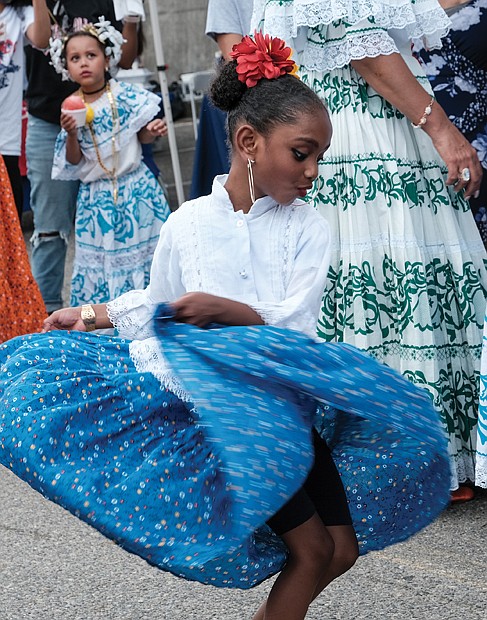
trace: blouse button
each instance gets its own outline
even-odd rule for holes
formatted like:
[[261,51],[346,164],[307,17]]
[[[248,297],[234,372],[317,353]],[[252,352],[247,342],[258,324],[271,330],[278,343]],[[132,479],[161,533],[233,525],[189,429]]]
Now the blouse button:
[[239,273],[240,276],[245,279],[248,277],[247,272],[245,270],[241,270]]
[[237,223],[237,227],[242,227],[244,224],[243,220],[238,220]]

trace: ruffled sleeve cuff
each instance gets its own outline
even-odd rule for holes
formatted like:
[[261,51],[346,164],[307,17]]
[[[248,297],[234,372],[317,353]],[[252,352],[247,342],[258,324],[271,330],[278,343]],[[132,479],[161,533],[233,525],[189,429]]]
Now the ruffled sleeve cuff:
[[299,56],[299,65],[308,70],[329,71],[343,67],[355,60],[360,60],[366,58],[373,58],[383,55],[388,55],[400,52],[394,40],[385,29],[377,27],[368,20],[353,27],[340,24],[326,27],[328,33],[324,38],[320,29],[309,30],[302,52]]
[[150,300],[147,290],[133,290],[124,294],[107,304],[107,313],[109,318],[121,337],[133,340],[141,340],[152,337],[154,334],[152,327],[152,320],[158,304]]
[[258,314],[266,325],[294,330],[305,334],[309,337],[315,340],[319,340],[316,333],[316,327],[317,319],[316,315],[310,311],[305,309],[301,312],[292,313],[286,312],[286,309],[279,305],[267,303],[249,303],[248,305]]
[[119,143],[121,147],[128,143],[132,136],[137,133],[159,114],[161,100],[158,96],[143,88],[133,84],[122,82],[115,82],[113,89],[116,96],[121,129],[119,137]]

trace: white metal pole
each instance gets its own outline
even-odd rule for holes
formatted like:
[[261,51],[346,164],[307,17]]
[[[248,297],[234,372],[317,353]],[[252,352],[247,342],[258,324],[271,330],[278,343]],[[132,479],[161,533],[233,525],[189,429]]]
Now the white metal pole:
[[185,201],[179,158],[169,94],[166,71],[167,67],[164,60],[164,54],[162,45],[158,14],[156,0],[148,0],[156,61],[165,117],[168,130],[168,137],[176,190],[179,205]]

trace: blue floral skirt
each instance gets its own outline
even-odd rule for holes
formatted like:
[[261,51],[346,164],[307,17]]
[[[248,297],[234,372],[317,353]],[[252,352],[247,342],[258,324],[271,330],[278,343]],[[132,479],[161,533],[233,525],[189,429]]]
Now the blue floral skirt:
[[129,354],[129,342],[116,337],[76,332],[54,332],[16,338],[0,346],[0,462],[43,494],[124,547],[160,568],[185,578],[224,587],[250,588],[279,571],[286,560],[286,547],[265,522],[301,487],[313,462],[311,429],[314,425],[329,444],[345,488],[361,554],[405,539],[431,522],[449,502],[449,467],[445,436],[426,392],[348,344],[319,344],[296,332],[267,326],[232,327],[203,330],[168,320],[157,323],[161,347],[182,390],[178,397],[150,374],[137,372]]

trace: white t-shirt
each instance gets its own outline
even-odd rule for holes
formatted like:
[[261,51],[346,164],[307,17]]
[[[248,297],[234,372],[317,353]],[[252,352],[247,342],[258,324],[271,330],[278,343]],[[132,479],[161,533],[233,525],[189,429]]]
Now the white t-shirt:
[[246,35],[250,32],[250,25],[252,14],[253,0],[209,0],[207,13],[206,34],[214,39],[219,34],[225,34],[230,33]]
[[28,28],[34,21],[34,12],[31,6],[16,9],[11,6],[6,6],[0,14],[0,154],[5,155],[20,155],[21,147],[22,96],[24,84],[24,45],[27,41],[25,35]]
[[245,303],[258,313],[266,324],[294,329],[315,338],[317,319],[328,272],[330,256],[330,235],[327,223],[312,206],[298,200],[291,205],[278,205],[270,196],[258,199],[247,214],[235,211],[224,186],[227,176],[223,175],[215,179],[211,195],[187,202],[171,215],[163,226],[153,260],[149,286],[144,290],[130,291],[108,304],[109,316],[122,337],[134,339],[130,346],[132,359],[140,371],[148,371],[164,381],[166,369],[165,357],[160,354],[159,344],[152,335],[152,320],[158,304],[162,302],[173,302],[186,292],[201,291]]

